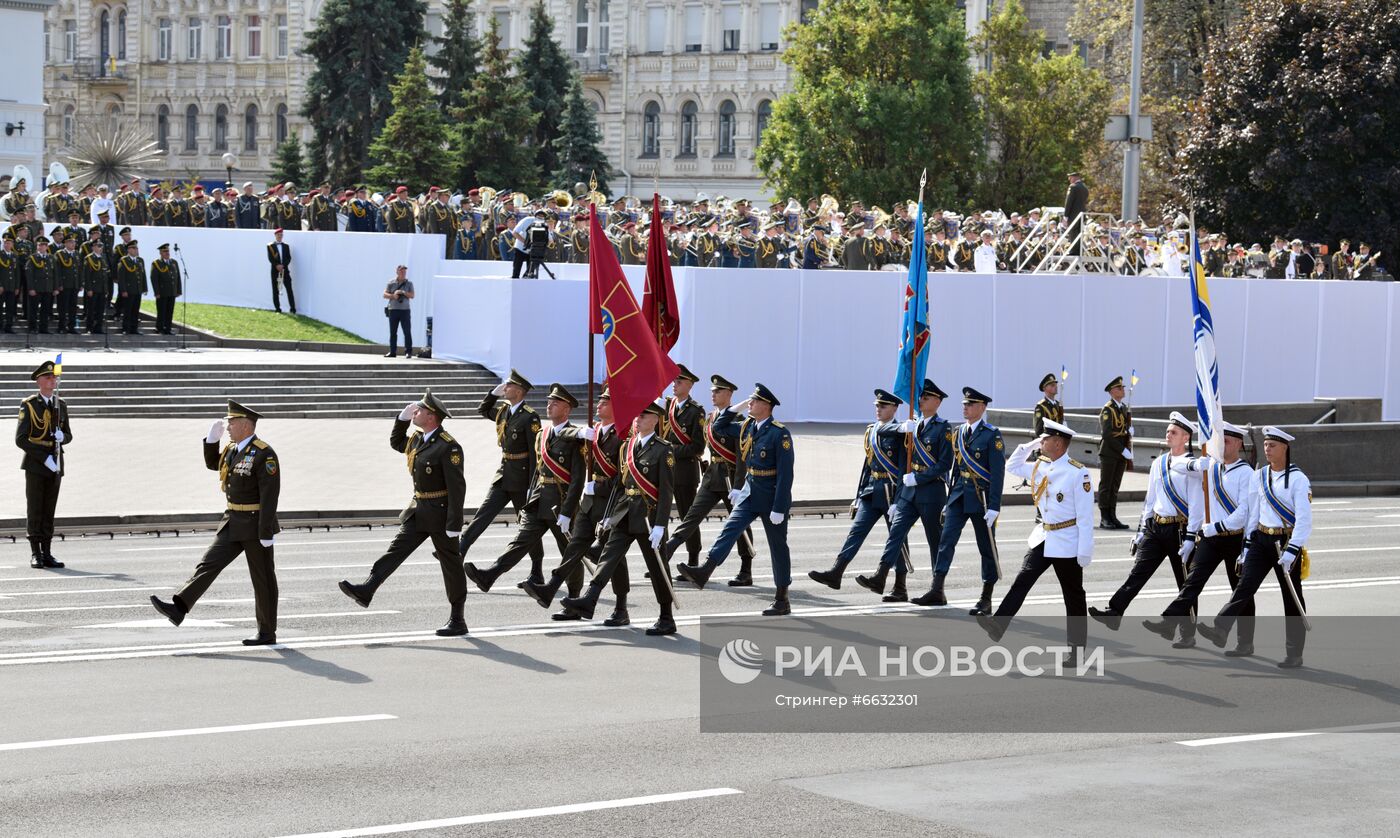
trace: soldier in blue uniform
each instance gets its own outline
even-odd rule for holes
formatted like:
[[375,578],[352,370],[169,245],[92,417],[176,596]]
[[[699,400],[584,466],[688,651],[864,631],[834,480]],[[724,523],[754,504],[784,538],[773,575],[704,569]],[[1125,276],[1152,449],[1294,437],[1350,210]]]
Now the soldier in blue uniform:
[[[934,570],[936,581],[944,578],[950,568],[956,545],[967,522],[971,519],[982,562],[983,593],[969,614],[991,614],[991,598],[995,582],[1001,577],[995,541],[995,523],[1000,510],[1005,468],[1004,444],[1000,430],[983,420],[991,398],[970,387],[963,387],[964,422],[955,429],[952,442],[953,452],[952,482],[944,515],[943,528]],[[946,598],[940,597],[926,604],[946,605]]]
[[876,421],[867,427],[864,438],[865,455],[854,503],[854,521],[831,569],[824,571],[809,571],[809,578],[833,589],[840,589],[844,570],[855,557],[868,534],[878,520],[889,522],[889,516],[901,478],[906,469],[906,444],[898,422],[894,421],[894,415],[903,400],[887,391],[875,388]]
[[811,270],[820,269],[825,262],[827,246],[825,235],[828,231],[826,226],[818,224],[811,228],[811,236],[802,244],[801,268]]
[[[895,586],[884,601],[901,602],[906,600],[904,556],[907,536],[917,522],[922,522],[932,560],[937,558],[943,511],[946,502],[948,474],[953,460],[953,434],[950,423],[937,415],[946,394],[933,382],[925,378],[920,392],[919,419],[903,421],[899,426],[901,433],[914,435],[913,457],[909,468],[903,475],[891,514],[890,530],[881,559],[880,568],[873,577],[857,576],[856,583],[878,594],[883,593],[890,568],[895,570]],[[943,592],[944,574],[935,573],[931,590],[911,601],[920,606],[946,603]]]
[[[730,498],[734,506],[704,564],[698,567],[678,566],[677,572],[699,588],[703,588],[716,568],[722,564],[740,537],[754,520],[761,519],[769,547],[776,588],[775,604],[762,612],[766,617],[791,614],[788,592],[791,581],[791,563],[787,534],[793,476],[794,453],[791,434],[786,427],[772,418],[772,410],[781,403],[765,385],[758,383],[750,399],[749,417],[742,423],[739,436],[740,454]],[[733,421],[733,414],[725,413],[717,421]]]

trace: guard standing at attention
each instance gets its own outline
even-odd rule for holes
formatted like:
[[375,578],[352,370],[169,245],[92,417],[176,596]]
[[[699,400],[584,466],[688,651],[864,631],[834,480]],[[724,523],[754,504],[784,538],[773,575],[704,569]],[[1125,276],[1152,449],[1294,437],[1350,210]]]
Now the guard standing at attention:
[[1057,399],[1059,391],[1059,381],[1055,374],[1047,373],[1040,383],[1039,388],[1044,397],[1034,406],[1033,421],[1033,436],[1038,438],[1045,433],[1044,421],[1048,419],[1061,424],[1064,424],[1064,407],[1062,402]]
[[26,514],[26,530],[31,549],[31,568],[63,568],[65,566],[51,554],[51,543],[54,532],[54,515],[66,463],[63,447],[72,440],[68,406],[56,392],[60,370],[52,361],[45,361],[30,374],[39,391],[24,399],[19,406],[15,443],[24,453],[21,468],[25,472]]
[[1100,412],[1100,452],[1101,470],[1099,492],[1101,528],[1108,530],[1120,530],[1129,528],[1116,517],[1118,493],[1124,473],[1130,466],[1133,458],[1132,445],[1133,428],[1131,410],[1124,401],[1125,393],[1123,378],[1118,375],[1104,389],[1111,397]]
[[971,520],[981,557],[982,594],[970,613],[974,615],[991,613],[991,594],[1001,574],[995,536],[995,523],[999,513],[1005,473],[1004,444],[1000,431],[984,419],[991,398],[970,387],[963,387],[964,423],[954,431],[953,448],[952,483],[944,513],[943,528],[934,570],[936,579],[949,573],[956,545],[967,522]]

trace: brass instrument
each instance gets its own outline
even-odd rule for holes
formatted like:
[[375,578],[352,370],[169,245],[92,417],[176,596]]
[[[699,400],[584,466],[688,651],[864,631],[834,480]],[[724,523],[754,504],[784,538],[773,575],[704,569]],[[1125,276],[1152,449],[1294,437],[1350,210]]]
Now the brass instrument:
[[549,196],[548,201],[553,203],[558,209],[566,209],[572,206],[573,202],[573,197],[565,190],[559,189],[552,192]]
[[488,187],[481,187],[477,190],[482,207],[489,207],[494,201],[498,193],[495,189]]
[[828,194],[823,194],[817,212],[817,217],[818,223],[824,222],[825,218],[838,210],[839,204],[836,198]]
[[523,209],[529,202],[528,196],[522,192],[515,192],[513,195],[513,204],[516,209],[519,210]]
[[872,208],[874,219],[873,227],[884,226],[889,227],[891,215],[875,204]]

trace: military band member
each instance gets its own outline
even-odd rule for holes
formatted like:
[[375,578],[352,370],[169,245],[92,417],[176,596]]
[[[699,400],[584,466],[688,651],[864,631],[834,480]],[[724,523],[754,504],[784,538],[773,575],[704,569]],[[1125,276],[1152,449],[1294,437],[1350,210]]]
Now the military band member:
[[35,239],[35,249],[29,256],[25,263],[25,281],[27,288],[28,332],[49,333],[48,322],[58,293],[54,285],[53,258],[49,251],[49,239],[41,235]]
[[82,258],[81,269],[81,283],[85,326],[90,334],[100,334],[105,331],[104,317],[111,288],[110,271],[104,244],[100,238],[92,242],[90,252]]
[[588,218],[587,213],[580,212],[575,214],[573,218],[573,229],[569,236],[569,241],[571,248],[570,263],[587,264],[589,260],[589,245]]
[[[788,592],[791,582],[791,561],[787,538],[794,465],[791,431],[772,417],[773,409],[781,403],[766,385],[758,383],[749,399],[749,415],[740,426],[738,463],[730,499],[734,506],[704,564],[697,568],[678,566],[678,572],[698,588],[703,587],[753,521],[759,518],[764,526],[773,569],[776,592],[774,604],[762,612],[766,617],[791,614]],[[732,417],[721,415],[721,421],[733,421]]]
[[[425,540],[431,539],[434,549],[433,556],[439,561],[450,609],[449,621],[435,632],[439,636],[459,636],[468,633],[464,610],[467,593],[466,580],[457,550],[457,539],[461,534],[465,491],[464,456],[460,443],[442,427],[442,422],[451,417],[450,411],[429,391],[418,401],[407,405],[398,416],[390,433],[390,447],[405,455],[413,486],[413,498],[399,516],[400,528],[384,554],[373,565],[366,580],[358,586],[342,579],[338,588],[363,608],[367,608],[379,588]],[[412,434],[408,433],[410,421],[415,428]]]
[[660,610],[659,618],[645,633],[654,636],[674,634],[677,628],[672,613],[675,601],[667,564],[656,552],[664,538],[672,499],[671,480],[675,459],[670,447],[656,431],[665,408],[660,402],[651,402],[635,420],[631,437],[625,442],[620,491],[606,514],[607,539],[598,571],[583,596],[563,598],[561,605],[585,619],[592,619],[603,587],[617,574],[627,574],[626,552],[634,542],[641,550]]
[[374,232],[376,226],[374,217],[378,212],[378,208],[368,198],[368,191],[366,187],[360,185],[355,191],[353,199],[346,203],[347,221],[347,231],[354,232]]
[[764,229],[764,236],[758,240],[755,249],[755,267],[769,269],[779,267],[779,253],[782,242],[780,235],[783,225],[782,221],[775,220],[768,223]]
[[118,312],[121,318],[121,333],[133,335],[139,334],[139,323],[140,300],[147,290],[147,279],[144,261],[139,254],[139,243],[134,239],[126,243],[126,253],[117,264],[115,272],[115,282],[118,289]]
[[950,246],[946,239],[946,228],[940,224],[933,229],[934,240],[928,245],[928,263],[930,271],[941,271],[946,272],[952,269],[950,261]]
[[[675,551],[698,532],[700,525],[717,504],[722,503],[731,512],[730,492],[733,486],[738,457],[738,442],[740,426],[732,399],[737,386],[721,375],[712,375],[711,395],[715,410],[704,419],[703,432],[709,456],[698,490],[682,520],[663,548],[662,556],[668,563]],[[747,531],[737,540],[742,569],[727,584],[732,587],[752,587],[752,569],[753,552],[751,531]],[[685,581],[678,574],[677,581]]]
[[1099,418],[1101,442],[1099,451],[1101,466],[1099,493],[1101,528],[1108,530],[1121,530],[1129,528],[1116,517],[1118,493],[1125,472],[1131,465],[1133,459],[1132,438],[1134,433],[1131,410],[1124,401],[1125,393],[1123,378],[1119,375],[1107,384],[1104,390],[1110,395],[1110,399],[1101,410]]
[[0,330],[7,334],[14,334],[14,322],[21,308],[21,292],[23,276],[21,256],[15,249],[15,240],[7,235],[0,242]]
[[[509,502],[517,516],[525,510],[527,494],[533,482],[536,454],[537,437],[541,429],[540,416],[523,400],[533,385],[515,370],[511,370],[510,376],[490,392],[477,408],[478,414],[495,423],[497,444],[501,449],[501,463],[485,498],[463,533],[459,545],[459,553],[464,559],[474,543]],[[544,548],[537,543],[528,550],[532,563],[532,577],[538,577],[542,571]]]
[[149,202],[147,202],[148,222],[151,226],[169,226],[168,209],[168,203],[163,189],[159,184],[151,186]]
[[810,235],[802,244],[801,268],[808,270],[820,269],[825,263],[829,246],[826,239],[828,229],[825,225],[817,224],[810,227]]
[[[679,517],[684,519],[695,500],[701,477],[700,458],[705,449],[705,411],[690,395],[692,387],[700,379],[683,364],[678,364],[679,372],[672,385],[673,395],[665,400],[666,414],[661,425],[661,437],[669,444],[676,461],[671,478],[676,510]],[[689,533],[686,541],[688,564],[692,567],[698,566],[701,541],[698,528],[693,528]],[[670,551],[664,557],[669,561]]]
[[981,556],[982,593],[970,614],[991,614],[991,594],[1001,575],[995,539],[995,522],[999,515],[1005,473],[1004,444],[1000,430],[984,420],[991,398],[970,387],[963,387],[964,422],[954,430],[953,446],[952,483],[944,513],[943,525],[935,567],[935,577],[947,574],[950,569],[955,548],[965,526],[970,519]]
[[1068,643],[1075,651],[1085,646],[1087,639],[1086,597],[1083,585],[1083,571],[1093,559],[1093,492],[1090,474],[1087,467],[1067,456],[1074,431],[1057,421],[1047,418],[1043,435],[1017,447],[1007,461],[1006,472],[1029,481],[1038,518],[1021,568],[1006,595],[992,615],[977,615],[978,622],[994,641],[999,641],[1031,589],[1046,569],[1053,568],[1059,582],[1066,611]]
[[809,571],[808,577],[832,589],[839,589],[845,569],[855,557],[876,522],[883,519],[889,526],[896,488],[906,470],[906,451],[905,438],[893,416],[903,400],[891,393],[878,388],[874,390],[876,421],[867,426],[864,436],[865,455],[853,504],[853,522],[832,567],[825,571]]
[[81,262],[77,247],[77,239],[71,234],[67,234],[63,242],[63,247],[54,255],[53,272],[56,295],[57,321],[56,332],[60,334],[76,334],[76,308],[77,304]]
[[[1222,462],[1208,456],[1195,459],[1177,459],[1172,464],[1173,471],[1187,475],[1189,517],[1185,539],[1183,559],[1188,569],[1185,583],[1177,597],[1164,610],[1160,621],[1144,620],[1144,626],[1171,641],[1180,630],[1181,639],[1174,643],[1174,648],[1192,648],[1195,644],[1195,615],[1199,596],[1217,567],[1223,563],[1232,592],[1238,587],[1245,529],[1249,516],[1250,497],[1255,473],[1241,458],[1244,442],[1244,431],[1228,422],[1223,422],[1224,452]],[[1230,657],[1248,656],[1253,652],[1253,622],[1250,618],[1242,623],[1237,648],[1225,652]],[[1252,597],[1240,613],[1253,619],[1255,614]]]
[[842,267],[846,270],[864,271],[872,268],[870,256],[869,240],[863,236],[864,223],[857,221],[847,227],[848,238],[841,247],[841,257]]
[[173,314],[176,300],[183,292],[179,264],[170,259],[170,246],[162,243],[158,248],[158,258],[151,263],[150,283],[156,304],[156,332],[160,334],[173,335]]
[[67,403],[56,393],[58,381],[55,364],[46,360],[31,373],[31,380],[36,383],[39,392],[25,398],[19,406],[15,443],[24,453],[21,465],[25,475],[26,513],[26,533],[31,546],[31,568],[61,568],[65,565],[56,559],[51,552],[51,544],[54,533],[54,515],[67,460],[64,447],[71,442],[72,434]]
[[27,189],[27,182],[24,178],[20,178],[11,184],[11,190],[3,199],[4,214],[12,219],[18,214],[22,212],[28,204],[30,199]]
[[976,252],[978,245],[976,230],[969,224],[964,231],[965,235],[963,239],[959,240],[953,250],[952,258],[957,270],[961,272],[971,272],[975,270]]
[[1178,411],[1170,414],[1165,440],[1170,450],[1154,462],[1150,470],[1149,483],[1138,528],[1131,548],[1135,561],[1127,579],[1113,595],[1106,609],[1090,608],[1090,614],[1113,630],[1117,629],[1129,605],[1165,559],[1169,559],[1179,589],[1185,584],[1184,562],[1194,544],[1187,545],[1186,535],[1190,514],[1188,496],[1190,484],[1195,481],[1179,470],[1173,470],[1173,463],[1188,461],[1190,444],[1196,427]]
[[[638,232],[636,223],[630,219],[621,224],[623,232],[619,245],[622,264],[633,265],[644,265],[646,261],[647,242]],[[661,223],[659,219],[654,223]]]
[[[277,518],[281,473],[274,450],[255,434],[260,414],[229,399],[226,416],[213,422],[202,448],[207,469],[219,472],[221,488],[228,501],[214,539],[190,578],[169,603],[151,595],[151,604],[174,625],[179,626],[220,573],[241,554],[246,554],[255,598],[257,634],[242,641],[247,646],[276,644],[278,590],[274,562],[274,539],[280,529]],[[220,450],[219,443],[224,433],[226,419],[230,442]]]
[[1293,436],[1276,427],[1264,428],[1266,465],[1259,468],[1252,481],[1249,519],[1245,527],[1248,537],[1240,581],[1212,623],[1200,623],[1197,630],[1218,647],[1223,647],[1236,618],[1249,615],[1254,595],[1271,570],[1278,579],[1283,596],[1286,637],[1286,657],[1276,665],[1286,669],[1301,667],[1307,630],[1305,604],[1301,585],[1309,560],[1306,549],[1312,526],[1312,497],[1310,479],[1290,461]]
[[1059,391],[1059,380],[1055,374],[1047,373],[1041,381],[1039,387],[1044,397],[1035,406],[1033,416],[1033,436],[1040,437],[1044,432],[1044,421],[1048,419],[1063,424],[1064,420],[1064,407],[1062,402],[1057,399]]

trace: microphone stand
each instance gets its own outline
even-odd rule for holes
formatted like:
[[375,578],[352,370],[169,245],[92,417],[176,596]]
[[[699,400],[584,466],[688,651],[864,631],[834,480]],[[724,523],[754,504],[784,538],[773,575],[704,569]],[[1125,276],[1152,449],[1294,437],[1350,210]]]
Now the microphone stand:
[[187,341],[189,328],[188,317],[188,303],[190,275],[179,244],[175,242],[173,246],[181,269],[182,291],[181,297],[182,313],[181,339],[179,348],[166,351],[189,352]]

